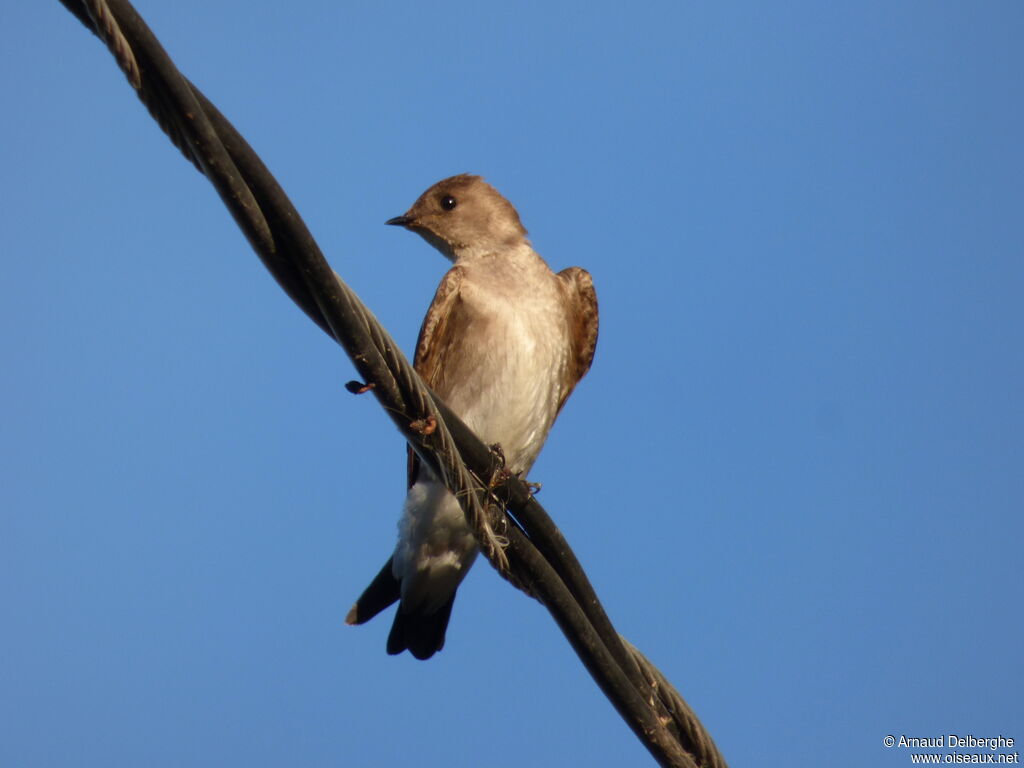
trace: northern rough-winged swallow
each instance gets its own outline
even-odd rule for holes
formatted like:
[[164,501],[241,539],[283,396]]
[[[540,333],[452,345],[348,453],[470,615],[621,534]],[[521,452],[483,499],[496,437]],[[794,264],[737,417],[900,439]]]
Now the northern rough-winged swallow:
[[[515,208],[481,177],[463,174],[440,181],[423,193],[406,214],[386,221],[417,233],[455,264],[442,279],[422,325],[413,362],[420,376],[486,444],[499,444],[509,472],[525,474],[534,462],[561,407],[592,362],[598,333],[597,301],[590,274],[575,266],[556,274],[532,248]],[[348,624],[361,624],[400,599],[386,649],[391,655],[408,649],[417,659],[427,659],[442,648],[457,588],[477,556],[477,543],[454,496],[409,449],[408,491],[394,553],[345,618]]]

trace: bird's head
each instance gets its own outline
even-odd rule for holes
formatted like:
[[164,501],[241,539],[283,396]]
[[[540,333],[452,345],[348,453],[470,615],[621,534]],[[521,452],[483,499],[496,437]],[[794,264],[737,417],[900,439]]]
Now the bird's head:
[[526,232],[514,207],[499,193],[479,176],[462,174],[440,181],[426,190],[405,214],[388,220],[386,224],[404,227],[420,235],[453,262],[462,256],[499,252],[525,241]]

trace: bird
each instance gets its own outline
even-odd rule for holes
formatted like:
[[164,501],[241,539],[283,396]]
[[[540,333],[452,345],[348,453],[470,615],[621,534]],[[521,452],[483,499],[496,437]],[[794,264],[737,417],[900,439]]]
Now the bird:
[[[573,389],[591,366],[598,336],[598,305],[592,278],[586,270],[572,266],[556,274],[534,250],[514,206],[479,175],[462,174],[441,180],[427,189],[404,214],[385,221],[418,234],[454,264],[442,278],[422,324],[414,354],[414,367],[423,380],[484,443],[499,448],[508,472],[524,477],[534,463],[555,420]],[[428,659],[443,648],[456,592],[475,559],[479,547],[457,501],[440,480],[409,448],[407,488],[395,551],[346,616],[347,624],[363,624],[398,600],[399,604],[385,648],[393,656],[408,650],[416,659]]]

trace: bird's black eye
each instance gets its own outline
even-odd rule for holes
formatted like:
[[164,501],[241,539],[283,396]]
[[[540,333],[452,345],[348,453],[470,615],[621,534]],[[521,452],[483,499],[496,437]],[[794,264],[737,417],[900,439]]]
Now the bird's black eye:
[[441,198],[440,205],[444,211],[451,211],[456,207],[457,203],[456,199],[449,195]]

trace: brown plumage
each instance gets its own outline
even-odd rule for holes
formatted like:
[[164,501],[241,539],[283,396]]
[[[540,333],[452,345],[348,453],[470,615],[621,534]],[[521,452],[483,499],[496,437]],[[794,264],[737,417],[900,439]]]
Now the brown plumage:
[[[509,471],[525,473],[530,469],[556,417],[575,386],[591,365],[598,333],[597,299],[589,273],[575,266],[555,274],[533,250],[515,208],[479,176],[461,175],[442,180],[423,193],[406,214],[387,221],[418,233],[455,264],[441,281],[421,328],[413,364],[425,381],[485,443],[501,445]],[[386,646],[392,655],[407,649],[418,658],[427,658],[442,648],[455,593],[477,554],[476,542],[455,499],[410,450],[407,498],[395,553],[353,607],[346,620],[353,624],[363,623],[400,598],[401,602]]]

